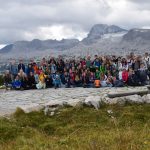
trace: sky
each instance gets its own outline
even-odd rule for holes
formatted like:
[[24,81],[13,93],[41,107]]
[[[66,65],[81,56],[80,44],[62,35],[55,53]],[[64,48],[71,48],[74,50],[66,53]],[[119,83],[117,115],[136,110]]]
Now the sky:
[[126,29],[137,28],[150,28],[150,0],[29,0],[0,0],[0,47],[4,44],[8,44],[12,43],[16,41],[25,40],[42,39],[40,40],[51,39],[55,39],[60,40],[64,38],[77,38],[80,40],[85,37],[91,28],[95,24],[106,24],[110,25],[114,24]]

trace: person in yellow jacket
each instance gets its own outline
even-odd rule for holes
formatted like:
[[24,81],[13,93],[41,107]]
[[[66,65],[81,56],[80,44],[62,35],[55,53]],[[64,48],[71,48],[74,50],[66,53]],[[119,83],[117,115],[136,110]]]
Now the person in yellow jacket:
[[39,82],[40,83],[36,84],[37,89],[45,89],[46,88],[46,84],[45,80],[47,76],[42,72],[44,71],[41,71],[39,75]]

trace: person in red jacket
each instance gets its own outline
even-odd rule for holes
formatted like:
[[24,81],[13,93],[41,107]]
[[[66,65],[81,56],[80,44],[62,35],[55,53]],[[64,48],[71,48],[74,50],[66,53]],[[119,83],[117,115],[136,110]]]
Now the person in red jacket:
[[124,83],[127,83],[128,79],[128,75],[129,77],[128,72],[125,68],[124,68],[122,72],[122,79]]
[[81,65],[83,69],[84,66],[86,66],[86,61],[84,57],[81,61]]

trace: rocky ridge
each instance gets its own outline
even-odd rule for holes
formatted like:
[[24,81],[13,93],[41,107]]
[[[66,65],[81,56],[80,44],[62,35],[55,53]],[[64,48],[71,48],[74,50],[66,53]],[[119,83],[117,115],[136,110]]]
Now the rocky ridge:
[[49,110],[53,112],[53,111],[59,107],[64,107],[62,106],[68,105],[74,107],[83,105],[83,104],[91,106],[95,108],[96,109],[100,109],[101,107],[101,103],[110,104],[119,104],[123,105],[125,102],[134,103],[150,103],[150,94],[142,96],[136,95],[122,97],[116,98],[110,98],[106,95],[111,92],[117,92],[117,93],[121,92],[134,91],[147,90],[147,88],[145,87],[135,87],[137,88],[129,87],[130,88],[125,87],[123,88],[97,88],[99,89],[93,88],[87,88],[89,89],[83,88],[75,88],[77,89],[71,88],[72,89],[61,88],[56,90],[54,89],[37,90],[21,91],[7,91],[1,90],[0,93],[0,116],[4,116],[9,115],[15,112],[15,111],[18,107],[22,109],[27,113],[33,111],[37,111],[43,108],[46,114]]

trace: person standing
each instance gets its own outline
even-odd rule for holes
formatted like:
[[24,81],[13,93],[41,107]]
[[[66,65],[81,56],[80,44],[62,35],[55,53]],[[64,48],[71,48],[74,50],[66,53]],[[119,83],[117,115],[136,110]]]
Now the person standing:
[[23,60],[20,60],[18,66],[18,73],[22,68],[23,72],[25,72],[25,65],[23,64]]

